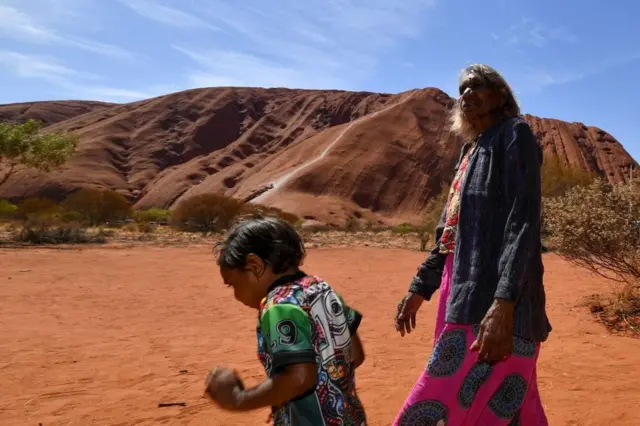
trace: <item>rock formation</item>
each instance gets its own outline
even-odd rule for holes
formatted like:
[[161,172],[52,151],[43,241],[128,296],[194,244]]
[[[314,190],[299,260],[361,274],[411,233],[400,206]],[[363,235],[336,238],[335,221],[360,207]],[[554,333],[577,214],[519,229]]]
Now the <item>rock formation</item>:
[[[443,181],[449,182],[462,141],[448,132],[446,118],[454,100],[438,89],[430,88],[393,95],[361,92],[243,88],[210,88],[191,90],[133,103],[116,105],[93,102],[40,102],[0,106],[0,121],[20,121],[30,118],[43,119],[51,131],[74,131],[80,138],[77,154],[64,168],[51,173],[23,172],[15,175],[0,190],[0,198],[18,199],[40,195],[60,199],[80,187],[110,188],[123,193],[140,209],[155,206],[170,208],[189,196],[205,192],[214,192],[275,206],[307,218],[339,224],[353,216],[386,223],[416,219],[424,209],[429,198],[439,192]],[[564,163],[583,168],[615,182],[628,180],[629,167],[638,165],[614,138],[602,130],[581,124],[527,116],[547,155],[557,155]]]

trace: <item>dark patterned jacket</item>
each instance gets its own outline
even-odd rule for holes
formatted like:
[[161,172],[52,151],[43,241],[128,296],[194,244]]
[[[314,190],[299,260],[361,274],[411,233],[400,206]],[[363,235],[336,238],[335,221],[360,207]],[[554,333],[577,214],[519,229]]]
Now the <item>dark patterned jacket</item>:
[[[526,121],[521,117],[509,118],[484,132],[477,140],[478,148],[470,156],[466,179],[462,182],[458,230],[456,239],[450,297],[447,305],[446,322],[461,324],[479,324],[496,297],[516,302],[514,332],[516,336],[539,342],[545,341],[551,329],[546,313],[543,280],[542,248],[540,234],[541,212],[541,178],[542,150]],[[439,243],[444,227],[444,210],[436,231],[436,245],[411,282],[410,291],[421,295],[428,300],[439,287],[447,254],[439,253]],[[458,164],[471,145],[467,142],[463,147]]]

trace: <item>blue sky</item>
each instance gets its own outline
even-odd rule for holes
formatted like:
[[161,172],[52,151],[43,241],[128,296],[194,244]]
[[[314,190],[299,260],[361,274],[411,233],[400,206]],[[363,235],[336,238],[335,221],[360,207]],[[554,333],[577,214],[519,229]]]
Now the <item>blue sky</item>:
[[640,159],[640,138],[638,134],[640,87],[637,76],[640,63],[640,28],[637,24],[640,4],[628,1],[492,0],[477,2],[466,0],[49,0],[0,0],[0,103],[58,99],[85,99],[127,102],[189,88],[208,86],[276,86],[397,92],[413,88],[436,86],[455,96],[458,70],[473,62],[486,62],[501,71],[512,85],[525,112],[598,126],[612,133],[636,159]]

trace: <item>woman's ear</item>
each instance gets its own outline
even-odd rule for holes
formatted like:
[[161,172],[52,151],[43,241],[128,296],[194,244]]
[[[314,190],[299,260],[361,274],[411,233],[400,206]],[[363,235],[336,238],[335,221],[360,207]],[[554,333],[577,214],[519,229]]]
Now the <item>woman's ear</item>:
[[246,268],[250,270],[257,278],[261,277],[264,273],[265,269],[265,264],[263,260],[258,256],[254,254],[249,254],[246,259]]

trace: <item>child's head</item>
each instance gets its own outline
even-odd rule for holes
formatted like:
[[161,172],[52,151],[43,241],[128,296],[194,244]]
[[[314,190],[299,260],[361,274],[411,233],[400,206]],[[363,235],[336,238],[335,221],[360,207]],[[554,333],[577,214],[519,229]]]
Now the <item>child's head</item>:
[[220,268],[220,273],[226,284],[234,288],[234,297],[247,306],[259,309],[261,300],[265,297],[270,286],[278,277],[296,272],[301,264],[305,254],[303,242],[293,227],[286,222],[275,218],[256,218],[240,222],[230,229],[219,253],[217,262]]

